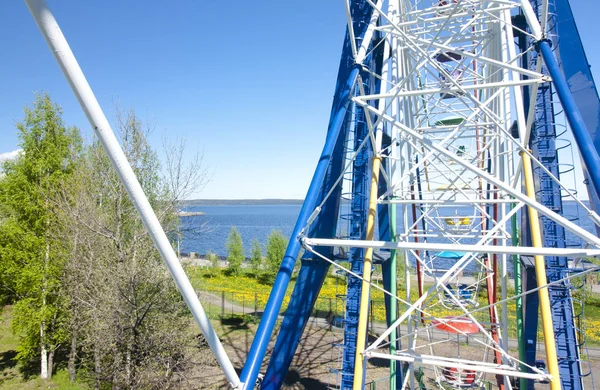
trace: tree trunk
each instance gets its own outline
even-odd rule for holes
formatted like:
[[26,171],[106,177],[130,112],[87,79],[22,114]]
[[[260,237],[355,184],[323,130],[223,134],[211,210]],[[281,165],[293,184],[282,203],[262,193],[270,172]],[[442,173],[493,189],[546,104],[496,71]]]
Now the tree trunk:
[[45,329],[44,331],[45,324],[43,321],[40,326],[40,336],[41,358],[41,369],[40,376],[43,380],[48,378],[48,364],[47,360],[48,354],[46,345],[45,340]]
[[[72,383],[76,380],[76,369],[77,347],[78,329],[79,317],[78,319],[79,305],[75,303],[79,297],[79,283],[75,282],[72,288],[72,294],[73,294],[71,306],[72,317],[71,318],[71,343],[67,369],[68,367],[69,378]],[[79,232],[76,232],[74,238],[74,242],[72,250],[73,255],[78,254]]]
[[48,378],[51,378],[53,374],[53,359],[55,351],[55,349],[52,349],[48,354],[48,364],[47,368],[48,374]]
[[69,356],[68,364],[68,368],[69,378],[72,383],[76,380],[76,364],[75,366],[76,360],[77,338],[77,329],[73,329],[72,333],[71,342],[71,346]]
[[[116,348],[113,353],[112,380],[112,390],[119,390],[120,388],[119,382],[120,380],[120,372],[122,364],[122,358],[118,350]],[[119,342],[117,342],[117,345],[119,345]]]
[[[45,327],[45,322],[43,319],[40,326],[41,367],[41,371],[40,375],[42,379],[48,379],[48,354],[46,342]],[[46,277],[49,260],[49,256],[50,248],[48,237],[48,221],[46,221],[46,234],[45,238],[46,242],[44,259],[44,263],[42,291],[42,312],[45,308],[46,304],[47,284],[47,280]],[[47,199],[46,204],[47,206]]]
[[97,348],[95,348],[94,353],[94,369],[95,377],[94,390],[100,390],[100,373],[101,369],[100,360],[100,356],[99,352]]
[[131,349],[131,342],[129,341],[128,340],[127,344],[125,372],[126,372],[126,380],[128,385],[131,385],[132,370]]

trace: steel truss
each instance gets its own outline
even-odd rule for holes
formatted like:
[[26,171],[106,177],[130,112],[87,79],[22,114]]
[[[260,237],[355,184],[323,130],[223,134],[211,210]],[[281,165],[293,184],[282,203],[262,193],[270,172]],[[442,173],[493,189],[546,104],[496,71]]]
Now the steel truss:
[[[415,388],[423,383],[424,377],[438,386],[462,387],[491,382],[502,388],[513,386],[512,378],[554,381],[553,373],[527,364],[510,349],[509,337],[516,337],[511,320],[517,295],[509,295],[509,261],[514,256],[533,256],[537,261],[546,256],[584,257],[600,255],[600,239],[537,201],[524,187],[532,167],[543,172],[568,196],[575,195],[528,150],[533,117],[526,117],[522,89],[534,90],[552,80],[538,71],[521,67],[521,53],[517,54],[511,15],[521,12],[531,14],[531,9],[523,1],[401,1],[377,2],[365,0],[374,11],[364,39],[354,45],[355,60],[358,65],[374,51],[383,46],[383,61],[378,74],[370,65],[362,69],[379,82],[379,90],[372,94],[361,90],[351,101],[371,115],[365,117],[371,141],[361,146],[372,149],[374,165],[381,158],[381,168],[373,171],[388,189],[376,197],[379,207],[398,208],[399,234],[389,239],[354,240],[303,235],[301,241],[308,252],[316,254],[323,248],[345,247],[378,250],[395,250],[404,255],[407,273],[399,276],[398,285],[406,286],[402,295],[391,296],[400,306],[400,313],[374,342],[356,348],[365,359],[378,358],[403,362],[408,373],[399,386]],[[584,244],[581,248],[546,248],[540,245],[512,245],[514,217],[526,211],[542,215],[581,239]],[[354,376],[360,376],[363,384],[370,379],[361,372],[367,364],[358,360]],[[411,297],[410,287],[417,272],[420,295]],[[366,270],[360,277],[368,290],[374,287]],[[591,221],[598,222],[597,214],[581,204]],[[403,347],[392,353],[387,352],[392,342]],[[321,260],[336,264],[333,257],[317,255]],[[470,345],[457,354],[455,347],[466,342]],[[395,331],[403,335],[391,342],[388,337]],[[518,30],[536,40],[530,30]],[[440,340],[440,332],[454,336]],[[349,19],[349,35],[353,36],[352,23]],[[386,144],[381,143],[386,135],[391,141]],[[546,318],[544,328],[553,326]]]

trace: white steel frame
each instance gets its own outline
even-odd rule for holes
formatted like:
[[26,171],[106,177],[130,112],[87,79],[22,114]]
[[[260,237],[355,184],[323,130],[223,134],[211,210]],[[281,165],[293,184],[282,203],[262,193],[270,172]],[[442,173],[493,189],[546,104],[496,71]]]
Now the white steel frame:
[[[527,0],[446,0],[442,6],[438,0],[389,0],[383,10],[383,1],[365,0],[374,10],[365,38],[360,44],[352,43],[356,64],[363,65],[376,31],[384,37],[384,64],[381,74],[376,74],[366,65],[362,68],[380,81],[380,91],[368,95],[361,91],[352,101],[365,110],[371,143],[374,155],[389,161],[390,173],[380,172],[390,189],[378,199],[379,204],[399,206],[402,231],[393,241],[374,241],[301,237],[305,249],[335,265],[335,261],[317,253],[315,246],[391,249],[404,253],[408,274],[400,276],[407,292],[407,297],[392,297],[406,308],[395,322],[361,353],[367,356],[408,362],[410,375],[405,379],[405,386],[415,388],[414,372],[417,366],[433,368],[435,382],[442,388],[438,367],[472,370],[482,374],[503,375],[505,387],[511,388],[507,377],[520,377],[538,380],[547,379],[548,375],[532,366],[533,374],[518,370],[523,363],[508,350],[508,303],[517,298],[508,296],[508,258],[512,255],[566,256],[571,257],[600,256],[600,238],[527,197],[521,189],[521,153],[529,155],[536,167],[546,170],[526,149],[533,117],[525,117],[521,87],[529,86],[536,90],[538,85],[552,80],[538,72],[520,68],[514,42],[511,13],[521,10],[526,14],[534,38],[543,37],[542,30]],[[486,341],[472,340],[484,346],[485,354],[479,361],[434,354],[435,346],[443,342],[432,337],[434,314],[437,294],[445,294],[456,302],[453,317],[466,317],[476,325]],[[511,218],[526,208],[531,207],[580,238],[584,244],[581,248],[539,248],[512,245]],[[459,275],[476,266],[482,270],[482,279],[473,281],[471,286],[486,280],[490,282],[495,271],[501,286],[502,299],[489,307],[467,307],[447,285],[459,282]],[[409,293],[411,280],[409,259],[418,262],[434,283],[418,300],[411,299]],[[397,327],[404,327],[403,349],[394,355],[386,354],[387,338]],[[432,252],[455,251],[464,254],[456,262],[440,266]],[[552,176],[566,195],[578,202],[595,224],[600,224],[600,218],[580,201],[557,178]],[[492,337],[489,323],[482,322],[479,315],[484,308],[495,312],[497,337]],[[469,217],[470,224],[462,229],[449,229],[444,224],[447,218]],[[480,255],[497,256],[499,267],[497,271],[480,259]],[[391,145],[382,150],[381,141],[384,132],[391,136]],[[349,6],[346,0],[349,36],[354,37]],[[357,152],[353,152],[339,182],[346,175]],[[465,214],[448,214],[458,207],[471,210]],[[500,354],[503,361],[496,363],[489,360],[492,353]],[[417,179],[423,186],[419,198],[415,198]],[[413,205],[419,209],[417,221],[409,213]],[[519,137],[514,137],[510,130],[515,121]],[[309,226],[321,210],[317,207],[309,221]],[[429,355],[418,353],[423,348],[429,348]],[[458,331],[464,338],[475,339],[470,335]],[[427,326],[420,322],[425,317]]]

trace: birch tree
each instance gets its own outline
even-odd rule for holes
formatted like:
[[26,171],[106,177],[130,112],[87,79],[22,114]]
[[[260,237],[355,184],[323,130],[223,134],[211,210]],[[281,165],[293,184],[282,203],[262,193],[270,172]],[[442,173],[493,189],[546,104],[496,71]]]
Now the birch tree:
[[[190,315],[125,190],[99,144],[95,142],[89,149],[74,189],[66,192],[77,193],[75,202],[70,202],[66,194],[63,204],[64,218],[70,222],[69,235],[79,237],[77,251],[69,265],[69,300],[72,314],[77,313],[78,323],[73,323],[70,355],[79,354],[83,372],[97,389],[109,386],[114,389],[185,387],[190,352],[196,343],[190,330]],[[203,179],[184,172],[204,173],[203,169],[177,168],[177,164],[183,163],[179,157],[170,155],[166,176],[173,172],[178,176],[166,181],[162,175],[158,158],[146,139],[150,130],[140,122],[133,111],[120,111],[116,121],[123,150],[163,227],[169,235],[180,226],[176,214],[179,196],[186,193],[194,183],[202,183]],[[181,149],[175,148],[171,153],[178,153]]]
[[61,109],[45,94],[39,94],[31,108],[25,108],[25,119],[17,125],[22,153],[18,159],[4,163],[5,176],[0,183],[0,212],[5,220],[0,229],[0,286],[15,302],[14,310],[13,329],[20,339],[17,358],[23,366],[29,366],[37,361],[41,378],[51,378],[55,353],[65,338],[63,320],[66,314],[64,310],[64,297],[61,281],[68,252],[68,242],[56,239],[54,232],[62,221],[57,218],[53,197],[68,181],[75,167],[81,144],[77,128],[67,128],[63,123]]

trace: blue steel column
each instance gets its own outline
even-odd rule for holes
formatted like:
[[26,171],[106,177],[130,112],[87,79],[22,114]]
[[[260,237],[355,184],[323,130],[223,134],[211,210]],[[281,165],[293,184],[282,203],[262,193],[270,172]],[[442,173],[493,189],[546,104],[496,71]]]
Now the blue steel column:
[[[260,389],[279,389],[282,385],[316,301],[330,266],[329,263],[314,255],[309,258],[301,259],[302,265],[287,308],[280,332],[277,338],[262,385]],[[334,238],[336,233],[338,221],[342,186],[340,182],[326,202],[308,235],[327,238]],[[348,130],[347,119],[345,121],[333,152],[332,160],[317,203],[320,204],[343,170],[344,162],[344,145]],[[316,248],[320,254],[329,258],[333,258],[333,248]],[[348,38],[345,43],[349,44]]]
[[[583,388],[582,376],[570,283],[553,284],[548,289],[551,302],[561,384],[564,390],[579,390]],[[539,89],[536,99],[535,126],[532,132],[531,145],[534,156],[555,176],[559,178],[559,158],[556,148],[555,114],[552,99],[552,84],[542,84]],[[552,50],[550,40],[535,42],[537,51],[544,59],[543,73],[552,75],[553,84],[560,99],[579,148],[591,147],[592,153],[581,151],[586,167],[591,163],[597,166],[598,156],[584,125],[576,103],[571,94]],[[558,213],[562,213],[562,201],[560,188],[543,172],[536,170],[537,195],[538,201]],[[544,246],[557,248],[566,247],[565,233],[564,229],[546,218],[542,217],[544,229]],[[549,255],[546,259],[546,271],[549,282],[556,282],[569,274],[568,258]],[[549,38],[557,35],[554,2],[548,4],[551,17],[548,23]],[[534,9],[540,10],[541,0],[531,0]],[[575,56],[567,60],[574,62],[585,61],[585,57],[581,58]],[[591,179],[597,192],[600,181]],[[568,26],[571,30],[576,29],[573,21],[569,20]],[[571,45],[567,42],[562,42],[562,32],[558,31],[561,36],[561,45]],[[535,61],[531,61],[529,69],[535,68]],[[568,1],[559,0],[568,7]],[[526,334],[529,326],[526,321]],[[532,388],[534,384],[530,383],[528,387]],[[587,102],[580,102],[587,106]]]
[[[316,200],[328,167],[335,144],[340,133],[346,109],[346,104],[341,104],[336,108],[336,113],[328,131],[327,139],[297,221],[283,259],[252,345],[242,372],[241,381],[245,384],[245,388],[252,388],[255,382],[279,312],[301,246],[298,238],[316,205]],[[342,97],[347,104],[351,88],[356,80],[359,69],[355,69],[350,73],[350,77],[347,81],[347,89]]]
[[[579,33],[570,7],[569,0],[554,0],[556,9],[556,29],[560,37],[560,44],[558,50],[561,68],[569,85],[572,96],[580,110],[589,133],[594,143],[596,150],[600,152],[600,99]],[[591,206],[595,212],[600,213],[600,199],[593,189],[588,184],[588,192]],[[584,170],[584,174],[589,184],[589,174]],[[600,235],[600,227],[596,226],[596,232]]]
[[[260,389],[279,389],[282,385],[314,306],[319,293],[331,264],[315,256],[302,260],[302,265],[292,294],[285,315],[262,385]],[[311,232],[310,236],[315,236],[334,239],[337,226],[339,211],[341,185],[338,185],[324,206],[319,217],[315,222],[316,226]],[[344,160],[343,152],[344,140],[347,129],[344,129],[340,135],[334,152],[334,156],[323,190],[331,189],[331,185],[341,173]],[[329,258],[333,258],[333,248],[318,248],[317,252]],[[320,197],[321,201],[327,191],[322,191]]]
[[[536,293],[530,293],[523,296],[522,301],[521,313],[523,320],[521,326],[521,337],[518,341],[522,350],[520,348],[520,357],[528,366],[535,366],[536,356],[539,303],[539,295]],[[524,16],[521,14],[513,17],[513,25],[518,28],[514,30],[516,38],[518,36],[518,45],[522,55],[521,60],[521,66],[525,68],[531,65],[528,52],[529,44],[529,40],[527,35],[521,32],[521,30],[526,31],[527,25]],[[519,256],[519,263],[515,266],[520,268],[521,280],[521,292],[528,292],[537,288],[537,280],[534,268],[524,257]],[[525,246],[531,246],[531,242],[528,213],[528,209],[525,209],[520,218],[521,233],[520,237],[520,245]],[[529,112],[530,98],[530,88],[526,86],[523,90],[523,104],[526,118]],[[522,390],[533,390],[534,386],[533,380],[521,378],[519,382],[519,388]],[[532,370],[525,368],[527,372],[532,372]],[[515,286],[520,282],[515,280]]]
[[[315,207],[325,177],[346,116],[346,110],[360,69],[355,66],[350,67],[348,45],[345,45],[330,119],[326,140],[297,221],[270,295],[262,318],[240,377],[245,389],[253,389],[272,334],[291,276],[301,246],[298,238],[306,224]],[[354,30],[356,37],[362,37],[372,13],[372,8],[362,2],[356,0],[351,3]]]
[[[571,293],[569,283],[562,283],[549,288],[555,332],[559,367],[562,387],[566,390],[579,390],[583,388],[581,368]],[[562,104],[585,165],[592,168],[588,171],[597,194],[600,187],[600,160],[574,101],[548,41],[542,41],[536,45],[542,55],[548,71],[552,77],[554,86]],[[548,282],[559,280],[566,276],[569,271],[567,258],[557,257],[548,257],[547,268]],[[551,234],[562,234],[562,242],[555,242],[565,247],[564,230],[557,231],[550,225],[545,233],[546,240],[551,239]],[[553,246],[551,241],[548,246]]]
[[[524,296],[527,299],[523,299],[523,317],[524,339],[519,342],[525,342],[524,348],[525,352],[525,361],[528,365],[535,366],[537,349],[537,333],[539,317],[539,298],[537,293],[531,293]],[[522,284],[522,292],[528,292],[537,288],[537,280],[534,267],[531,260],[527,260],[521,256]],[[527,379],[526,381],[528,390],[534,390],[534,380]],[[529,368],[527,372],[532,372]],[[525,242],[521,245],[527,245]]]
[[591,181],[596,194],[600,194],[600,163],[600,158],[580,112],[571,94],[569,87],[553,53],[549,41],[543,40],[537,43],[537,50],[542,54],[549,73],[552,77],[555,88],[562,105],[582,158],[590,176]]
[[[367,145],[357,154],[353,162],[352,190],[350,228],[350,235],[349,239],[362,240],[366,239],[366,225],[368,213],[368,203],[369,185],[371,181],[371,172],[369,166],[372,155],[372,148],[368,140]],[[353,384],[358,324],[362,279],[348,275],[344,324],[344,345],[342,363],[342,371],[341,390],[352,389]],[[368,130],[364,110],[355,105],[354,120],[354,149],[357,150],[359,146],[368,135]],[[349,261],[351,271],[358,275],[363,275],[365,248],[351,248],[349,252]],[[370,90],[369,85],[365,83],[363,87],[368,95]],[[361,73],[368,81],[368,74]]]
[[[583,387],[580,368],[577,338],[572,300],[569,284],[564,283],[554,284],[548,289],[550,298],[561,385],[564,390],[579,390]],[[553,101],[553,86],[549,83],[539,85],[535,103],[535,117],[530,144],[533,155],[556,177],[560,179],[559,156],[556,145],[556,139],[557,133],[555,123],[556,117]],[[534,179],[537,184],[536,195],[538,201],[556,213],[563,214],[563,207],[560,187],[551,177],[540,168],[534,167]],[[566,248],[565,228],[546,217],[542,215],[541,219],[544,235],[544,246],[554,248]],[[545,256],[546,272],[548,282],[555,282],[568,275],[568,259],[564,256]],[[555,16],[554,2],[549,0],[548,4],[550,17],[548,21],[548,29],[549,38],[556,37],[556,32],[554,24]],[[532,52],[532,59],[529,64],[530,69],[536,69],[539,53]],[[540,14],[541,3],[537,1],[532,6]],[[544,75],[549,74],[547,67],[543,65],[541,70]]]

